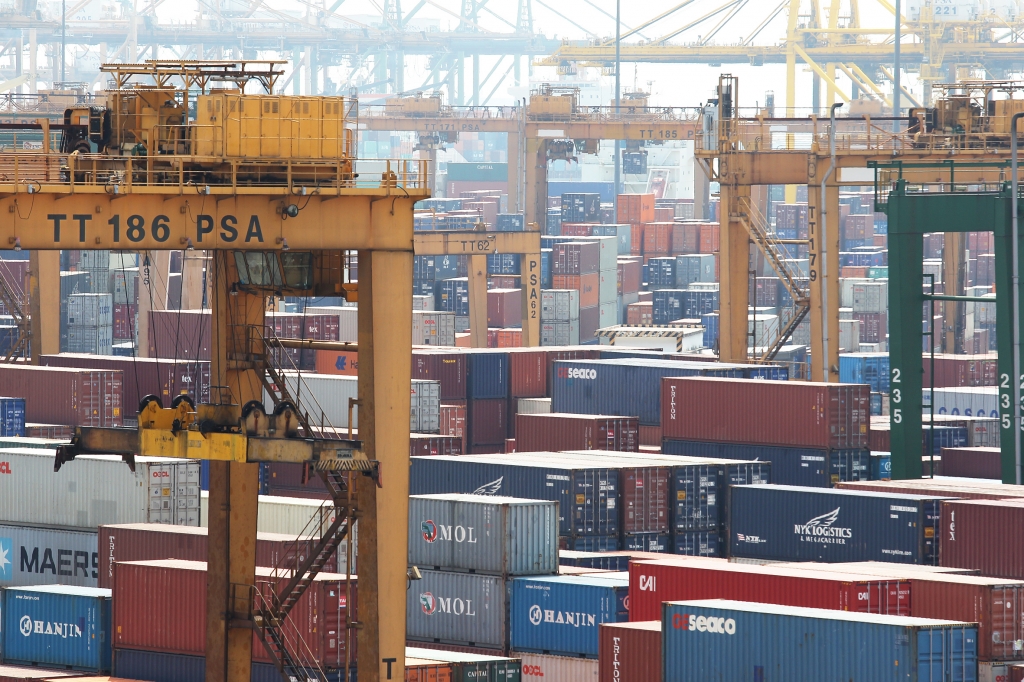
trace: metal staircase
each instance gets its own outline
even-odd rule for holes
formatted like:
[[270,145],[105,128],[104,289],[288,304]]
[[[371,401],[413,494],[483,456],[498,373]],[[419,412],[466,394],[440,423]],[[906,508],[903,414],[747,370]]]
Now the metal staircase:
[[[18,336],[11,345],[9,350],[3,357],[3,362],[9,363],[20,357],[28,357],[30,352],[31,326],[29,317],[24,314],[21,302],[8,282],[11,274],[5,265],[0,271],[0,301],[8,314],[12,316],[18,330]],[[1,259],[0,264],[5,263]]]

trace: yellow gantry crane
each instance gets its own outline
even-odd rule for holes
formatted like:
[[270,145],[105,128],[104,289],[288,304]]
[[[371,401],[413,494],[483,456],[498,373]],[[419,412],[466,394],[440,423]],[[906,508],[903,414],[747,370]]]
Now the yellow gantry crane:
[[[138,429],[78,428],[72,443],[59,449],[55,469],[74,465],[75,456],[86,453],[118,453],[131,465],[135,455],[200,458],[210,460],[210,491],[206,681],[249,682],[254,629],[285,677],[318,677],[318,671],[302,671],[281,637],[281,625],[311,579],[359,519],[359,622],[348,622],[348,635],[358,638],[360,680],[403,679],[407,566],[408,443],[413,235],[412,204],[429,196],[426,163],[389,164],[380,177],[359,177],[355,171],[355,123],[347,97],[285,97],[272,94],[280,62],[155,62],[103,66],[116,83],[103,102],[67,109],[62,123],[48,127],[41,151],[1,151],[0,203],[5,206],[0,243],[39,254],[33,267],[35,306],[56,306],[59,249],[138,250],[196,249],[211,252],[211,403],[196,405],[182,396],[166,407],[156,396],[142,400]],[[292,401],[271,364],[271,341],[262,336],[267,297],[285,295],[359,296],[360,441],[344,440],[309,423],[302,405]],[[337,518],[312,554],[283,589],[269,597],[254,581],[258,461],[309,462],[332,493]],[[56,334],[41,315],[37,352],[53,352]],[[359,290],[346,280],[345,252],[359,252]],[[272,388],[275,405],[262,405],[263,387]],[[253,81],[264,86],[265,94],[246,94]]]

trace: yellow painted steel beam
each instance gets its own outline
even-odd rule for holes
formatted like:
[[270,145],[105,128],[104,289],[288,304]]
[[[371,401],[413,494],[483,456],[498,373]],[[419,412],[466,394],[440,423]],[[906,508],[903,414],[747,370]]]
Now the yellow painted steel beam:
[[837,95],[846,102],[850,102],[850,97],[843,92],[835,82],[831,75],[809,56],[803,49],[798,46],[794,45],[793,48],[796,54],[820,77],[825,80],[829,87],[834,90]]
[[501,132],[514,133],[518,131],[518,120],[514,118],[505,118],[486,116],[436,115],[424,116],[383,114],[376,114],[369,116],[360,116],[359,130],[388,131],[400,131],[430,133],[438,132],[455,133]]
[[692,140],[702,132],[701,121],[697,120],[691,121],[585,121],[574,120],[570,121],[549,121],[541,122],[529,121],[526,126],[526,138],[561,139],[623,140],[665,141],[672,140]]
[[39,251],[33,250],[30,254],[30,264],[29,279],[31,328],[32,332],[31,347],[31,364],[40,364],[40,355],[60,353],[60,326],[59,322],[60,300],[60,260],[58,251]]

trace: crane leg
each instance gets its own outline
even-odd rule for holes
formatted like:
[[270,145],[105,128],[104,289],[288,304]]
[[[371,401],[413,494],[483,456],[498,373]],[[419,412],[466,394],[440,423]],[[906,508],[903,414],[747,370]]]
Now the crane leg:
[[60,252],[56,250],[33,250],[30,254],[30,274],[29,278],[32,339],[31,344],[32,364],[39,364],[40,355],[60,353]]

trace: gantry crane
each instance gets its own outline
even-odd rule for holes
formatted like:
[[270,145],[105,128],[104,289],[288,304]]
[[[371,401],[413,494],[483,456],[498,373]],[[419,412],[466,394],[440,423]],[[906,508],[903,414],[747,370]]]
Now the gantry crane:
[[[280,629],[295,601],[355,521],[359,519],[359,622],[347,626],[358,634],[360,680],[401,679],[404,662],[407,553],[409,358],[411,347],[412,233],[412,205],[429,194],[425,163],[390,165],[380,177],[358,177],[355,171],[354,121],[348,116],[348,99],[337,97],[289,97],[270,94],[280,71],[278,62],[149,62],[104,66],[116,83],[103,105],[70,109],[41,150],[0,152],[7,172],[0,182],[0,204],[7,206],[0,243],[40,253],[41,304],[55,297],[55,257],[59,249],[206,250],[212,253],[211,405],[178,397],[167,407],[155,396],[141,401],[138,429],[78,428],[72,443],[59,449],[54,469],[75,465],[74,458],[83,453],[117,453],[131,465],[135,455],[200,458],[210,460],[210,492],[206,680],[249,682],[254,629],[285,677],[321,677],[317,671],[305,671],[283,643]],[[359,296],[360,441],[339,440],[334,431],[314,428],[275,376],[263,330],[266,297],[286,294]],[[258,461],[308,462],[325,481],[336,507],[336,518],[313,553],[284,587],[270,594],[254,580]],[[344,253],[351,250],[359,254],[358,289],[345,279]],[[268,94],[246,94],[243,89],[255,79]],[[273,388],[274,407],[262,405],[263,387]],[[44,339],[52,343],[54,330],[43,329]],[[228,89],[209,89],[219,79]]]

